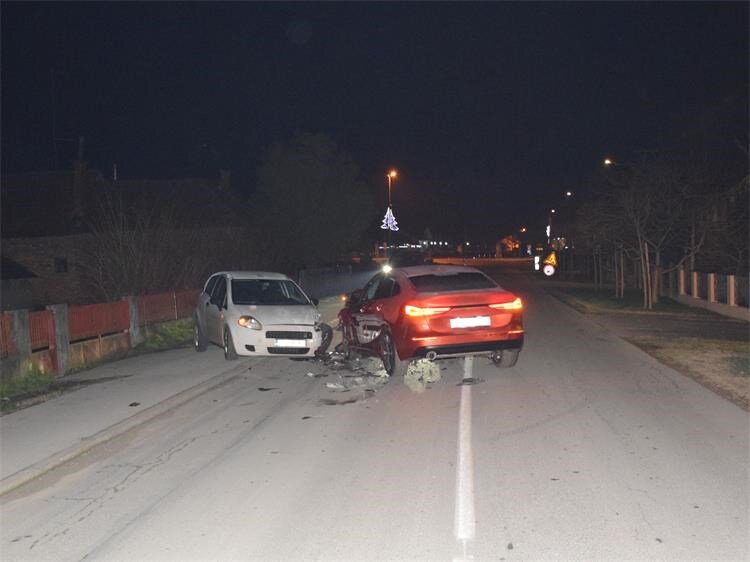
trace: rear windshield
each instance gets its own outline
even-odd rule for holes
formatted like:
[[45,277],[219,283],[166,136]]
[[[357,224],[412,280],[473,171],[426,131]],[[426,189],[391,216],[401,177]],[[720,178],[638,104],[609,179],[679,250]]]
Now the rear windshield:
[[232,283],[232,303],[239,305],[310,305],[309,300],[293,282],[288,280],[256,279],[234,279]]
[[432,274],[409,277],[409,281],[414,285],[418,292],[431,292],[454,291],[485,289],[497,288],[497,285],[483,274],[476,272],[461,272],[456,274],[438,275]]

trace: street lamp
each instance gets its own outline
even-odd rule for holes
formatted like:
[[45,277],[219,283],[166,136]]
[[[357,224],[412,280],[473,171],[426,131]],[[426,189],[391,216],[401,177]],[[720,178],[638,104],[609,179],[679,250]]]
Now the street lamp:
[[388,206],[391,207],[391,188],[392,180],[395,179],[398,175],[397,171],[395,169],[391,169],[386,176],[388,180]]
[[548,215],[547,235],[548,239],[548,244],[550,244],[551,238],[552,215],[557,211],[553,208],[554,209],[551,209]]
[[[391,169],[386,175],[388,183],[388,213],[391,213],[392,206],[391,193],[392,181],[399,175],[395,169]],[[388,224],[387,233],[385,254],[387,259],[389,257],[390,251],[389,247],[391,238],[391,228]]]

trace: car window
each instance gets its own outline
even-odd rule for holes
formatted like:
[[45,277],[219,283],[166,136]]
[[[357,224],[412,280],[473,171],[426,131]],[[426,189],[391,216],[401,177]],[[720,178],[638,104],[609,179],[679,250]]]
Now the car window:
[[212,292],[215,287],[218,280],[221,276],[219,275],[213,275],[209,280],[206,285],[204,292],[210,296]]
[[286,280],[264,279],[234,279],[231,286],[232,290],[232,303],[239,305],[310,305],[309,301],[302,291],[292,281]]
[[374,297],[376,299],[390,298],[392,296],[398,293],[394,293],[394,289],[398,289],[398,285],[393,278],[389,277],[384,277],[381,281],[377,287]]
[[372,300],[375,296],[379,285],[384,275],[379,273],[372,278],[365,286],[363,289],[363,295],[365,300]]
[[222,275],[218,280],[216,285],[211,295],[211,302],[218,305],[222,307],[226,307],[226,293],[227,289],[226,280]]
[[480,272],[459,272],[461,273],[441,274],[431,274],[414,276],[409,278],[409,280],[419,292],[431,292],[456,291],[498,288],[497,284]]

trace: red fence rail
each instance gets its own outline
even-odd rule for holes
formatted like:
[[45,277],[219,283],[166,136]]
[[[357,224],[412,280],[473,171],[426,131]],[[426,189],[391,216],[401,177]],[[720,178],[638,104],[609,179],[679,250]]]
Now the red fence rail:
[[160,293],[151,295],[139,296],[137,302],[138,306],[139,320],[141,325],[158,322],[190,317],[196,301],[197,297],[200,292],[199,290],[189,290],[177,292],[173,291],[165,293]]
[[68,307],[69,338],[71,342],[98,337],[128,330],[130,325],[129,316],[129,308],[126,300],[112,302]]
[[37,351],[50,348],[54,348],[55,342],[55,338],[54,319],[52,311],[48,310],[30,312],[29,317],[29,326],[31,346],[32,351]]
[[15,353],[15,347],[11,339],[12,325],[12,317],[8,314],[3,313],[0,317],[0,357],[5,358]]

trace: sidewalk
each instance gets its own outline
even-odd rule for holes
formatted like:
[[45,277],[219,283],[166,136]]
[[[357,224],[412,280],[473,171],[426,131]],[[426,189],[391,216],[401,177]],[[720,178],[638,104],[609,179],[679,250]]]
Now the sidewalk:
[[[192,399],[242,372],[247,365],[224,361],[221,349],[211,345],[206,352],[198,354],[191,347],[136,356],[98,366],[92,369],[66,377],[65,381],[80,381],[83,385],[76,390],[0,418],[0,495],[5,493],[37,477],[85,451]],[[323,321],[335,328],[337,315],[342,303],[337,296],[320,300],[319,307]]]

